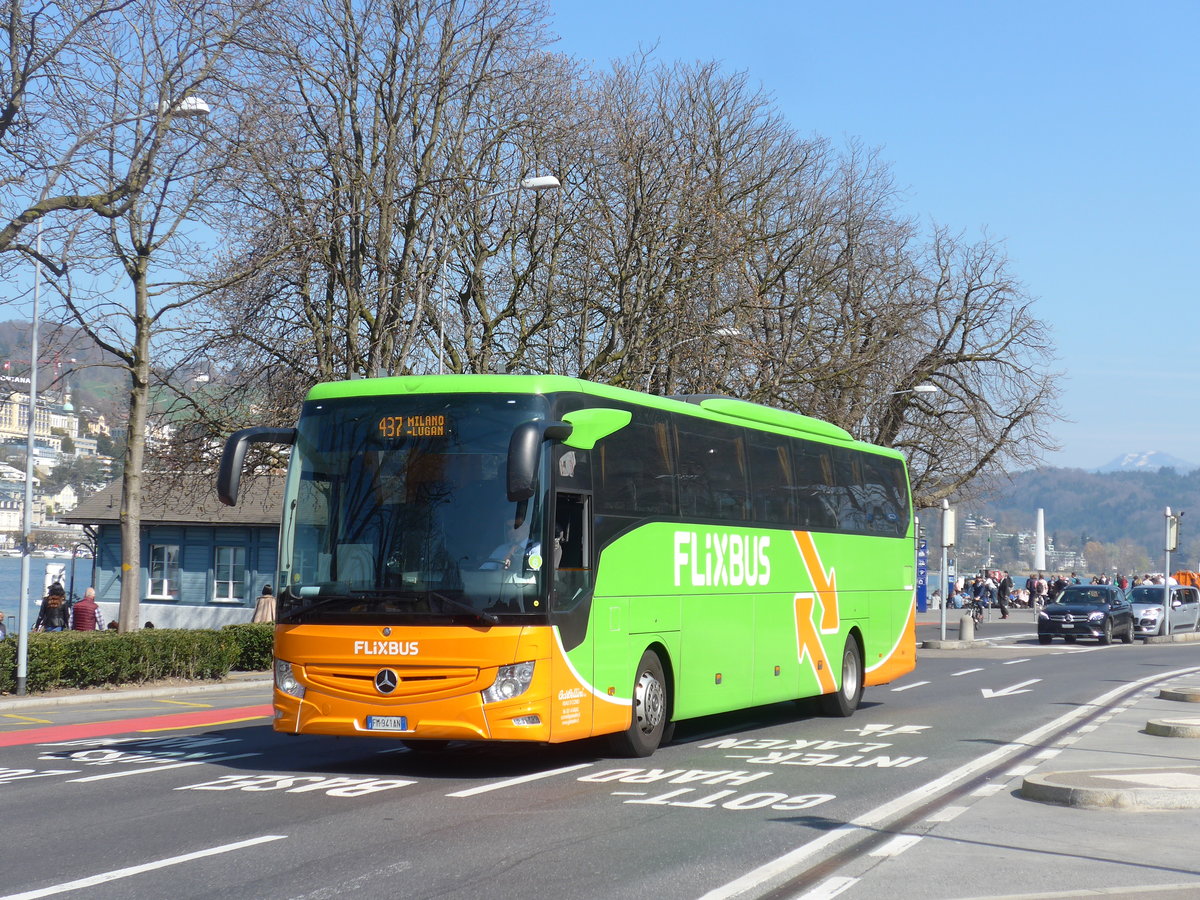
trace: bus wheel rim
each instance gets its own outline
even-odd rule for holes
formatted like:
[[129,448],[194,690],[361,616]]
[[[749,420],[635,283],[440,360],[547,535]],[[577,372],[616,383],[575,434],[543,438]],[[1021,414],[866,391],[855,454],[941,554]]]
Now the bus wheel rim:
[[665,694],[662,684],[649,672],[643,672],[639,678],[635,694],[636,708],[636,714],[640,730],[647,734],[653,731],[663,719],[665,708]]
[[842,689],[844,696],[849,697],[855,696],[858,690],[860,677],[859,668],[857,664],[857,656],[853,652],[847,651],[844,657],[843,671],[842,676],[843,680]]

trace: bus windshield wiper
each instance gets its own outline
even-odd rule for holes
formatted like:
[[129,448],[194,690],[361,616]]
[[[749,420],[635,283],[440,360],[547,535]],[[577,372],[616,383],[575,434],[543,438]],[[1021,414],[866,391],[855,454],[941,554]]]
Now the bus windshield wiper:
[[443,594],[433,591],[429,591],[429,595],[438,599],[448,606],[452,607],[475,616],[487,623],[494,625],[498,625],[500,621],[499,617],[491,613],[476,608]]

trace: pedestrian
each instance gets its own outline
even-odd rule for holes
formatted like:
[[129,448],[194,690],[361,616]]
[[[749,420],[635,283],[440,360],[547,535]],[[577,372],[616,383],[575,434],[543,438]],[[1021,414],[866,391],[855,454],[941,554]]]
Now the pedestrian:
[[1008,609],[1010,596],[1014,586],[1013,581],[1007,572],[1002,572],[1000,581],[997,587],[997,596],[998,604],[1002,619],[1007,619],[1009,615]]
[[50,586],[46,596],[43,600],[38,616],[35,622],[35,631],[63,631],[68,627],[70,619],[70,608],[67,603],[64,590],[61,584],[56,582]]
[[105,626],[102,612],[95,601],[95,591],[94,587],[88,587],[85,591],[83,598],[74,604],[72,611],[71,624],[72,630],[88,631],[93,630],[103,630]]
[[267,623],[274,622],[276,601],[271,584],[264,584],[260,595],[257,599],[255,609],[251,621],[257,623]]

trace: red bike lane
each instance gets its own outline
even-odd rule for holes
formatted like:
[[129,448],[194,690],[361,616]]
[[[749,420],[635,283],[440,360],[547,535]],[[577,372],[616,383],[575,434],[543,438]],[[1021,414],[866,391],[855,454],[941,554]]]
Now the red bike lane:
[[0,747],[5,747],[106,736],[128,733],[145,733],[239,723],[259,719],[270,719],[273,715],[273,707],[270,703],[243,707],[199,710],[188,712],[27,729],[0,735]]

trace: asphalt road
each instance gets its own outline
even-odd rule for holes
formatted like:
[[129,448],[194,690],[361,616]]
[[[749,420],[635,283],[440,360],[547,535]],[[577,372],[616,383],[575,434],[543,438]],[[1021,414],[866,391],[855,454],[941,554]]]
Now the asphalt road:
[[960,651],[921,651],[917,671],[896,684],[868,689],[861,709],[850,719],[823,718],[809,705],[783,704],[680,724],[674,742],[648,760],[610,759],[600,743],[553,747],[455,745],[439,755],[413,754],[383,740],[288,737],[269,730],[267,687],[135,701],[116,697],[82,707],[25,707],[0,713],[0,777],[5,825],[0,853],[0,899],[62,895],[102,898],[333,898],[352,891],[364,898],[800,897],[853,860],[878,851],[904,824],[952,806],[998,772],[1035,757],[1068,729],[1088,725],[1080,706],[1121,687],[1200,664],[1200,645],[1037,645],[1027,621],[986,623],[983,636],[997,644]]

